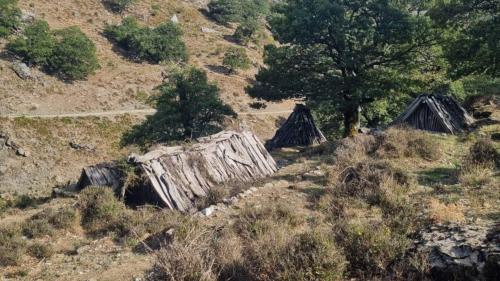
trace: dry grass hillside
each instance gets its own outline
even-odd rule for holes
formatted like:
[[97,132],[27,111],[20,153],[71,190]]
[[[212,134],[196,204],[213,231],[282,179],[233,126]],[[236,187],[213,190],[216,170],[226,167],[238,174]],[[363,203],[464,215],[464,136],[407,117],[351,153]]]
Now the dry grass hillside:
[[[132,109],[148,107],[144,103],[147,97],[153,93],[153,89],[161,83],[164,66],[132,62],[113,50],[113,45],[101,34],[106,23],[119,23],[124,16],[135,16],[142,24],[153,26],[168,20],[174,15],[178,16],[180,25],[184,32],[183,38],[187,44],[190,57],[190,63],[208,71],[210,80],[219,83],[223,99],[240,112],[250,111],[248,104],[251,100],[244,94],[244,89],[252,79],[261,60],[261,48],[256,46],[246,48],[254,67],[237,75],[228,76],[218,71],[225,49],[234,44],[225,39],[235,30],[218,25],[203,15],[195,1],[146,0],[137,2],[121,15],[117,15],[106,10],[100,0],[77,1],[71,0],[52,1],[46,0],[25,1],[21,0],[18,4],[24,12],[47,21],[52,29],[56,29],[71,26],[77,26],[96,44],[98,57],[101,68],[87,80],[73,83],[66,83],[37,71],[38,81],[26,81],[21,79],[11,70],[9,61],[0,60],[0,114],[17,113],[31,114],[36,113],[54,114],[59,113],[90,111],[103,111],[115,109]],[[268,110],[290,109],[290,105],[270,105]],[[202,27],[209,28],[216,32],[210,33],[202,32]]]
[[[76,25],[95,43],[101,68],[86,80],[68,83],[33,69],[36,80],[22,80],[11,68],[12,63],[7,56],[0,60],[0,115],[38,115],[72,113],[100,112],[149,108],[148,97],[155,94],[154,88],[162,82],[162,74],[168,66],[133,62],[122,56],[102,34],[105,23],[119,23],[124,16],[135,16],[141,24],[155,26],[176,14],[184,33],[183,38],[187,45],[191,63],[207,71],[210,80],[219,84],[222,99],[242,115],[230,125],[235,128],[242,126],[250,127],[258,136],[264,139],[272,137],[277,121],[287,113],[275,113],[292,109],[293,102],[270,104],[263,110],[250,109],[249,104],[252,100],[245,93],[245,87],[251,82],[262,60],[262,46],[252,45],[246,48],[252,63],[251,68],[229,76],[221,70],[222,59],[226,48],[236,45],[227,39],[235,30],[217,24],[205,16],[200,10],[200,1],[187,1],[153,0],[137,1],[127,11],[120,15],[109,12],[99,0],[78,1],[70,0],[54,1],[42,0],[28,1],[20,0],[19,5],[24,13],[46,20],[52,29],[56,29]],[[15,150],[0,150],[0,193],[35,193],[48,194],[54,186],[76,180],[81,169],[88,165],[127,156],[131,149],[118,146],[121,135],[142,119],[138,117],[117,116],[110,118],[87,118],[13,119],[0,119],[0,131],[8,134],[13,141],[29,153],[29,158],[16,156]],[[70,142],[89,145],[97,149],[90,151],[77,151],[69,146]],[[0,39],[0,49],[4,49],[7,40]],[[202,27],[211,29],[216,32],[202,32]],[[266,43],[265,37],[261,45]]]

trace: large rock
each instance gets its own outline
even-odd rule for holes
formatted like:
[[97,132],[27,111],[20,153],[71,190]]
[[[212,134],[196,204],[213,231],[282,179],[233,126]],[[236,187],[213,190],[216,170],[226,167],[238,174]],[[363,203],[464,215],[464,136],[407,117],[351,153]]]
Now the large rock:
[[433,226],[421,233],[421,238],[417,244],[417,250],[421,252],[428,253],[428,259],[431,269],[432,280],[496,280],[500,271],[500,231],[498,226],[494,227],[490,226],[474,226],[472,225],[462,226],[451,224],[453,225],[441,225]]
[[30,69],[25,63],[19,62],[14,62],[11,67],[12,69],[21,79],[26,80],[34,80],[35,78],[32,74],[31,70]]

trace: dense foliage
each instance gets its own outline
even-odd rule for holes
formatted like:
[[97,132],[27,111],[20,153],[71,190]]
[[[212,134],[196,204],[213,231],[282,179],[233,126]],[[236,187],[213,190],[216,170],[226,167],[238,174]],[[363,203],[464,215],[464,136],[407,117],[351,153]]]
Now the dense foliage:
[[84,79],[95,71],[99,66],[96,55],[96,48],[93,42],[77,27],[71,27],[55,31],[51,31],[49,25],[44,21],[39,20],[24,29],[23,35],[10,42],[7,48],[11,52],[20,57],[27,63],[31,65],[38,65],[44,70],[61,78],[61,79],[71,81]]
[[210,16],[220,23],[226,24],[230,22],[242,22],[253,19],[257,19],[268,14],[270,5],[268,0],[212,0],[208,5],[208,9]]
[[127,7],[135,1],[136,0],[102,0],[103,4],[107,6],[111,11],[116,12],[120,12],[124,11]]
[[4,37],[10,34],[13,30],[19,26],[19,20],[21,15],[21,11],[17,6],[17,0],[0,0],[0,37]]
[[226,52],[223,61],[223,65],[227,68],[229,69],[230,73],[234,73],[237,69],[248,69],[250,66],[251,62],[249,58],[246,53],[246,50],[242,48],[234,47],[230,47]]
[[152,29],[147,27],[141,27],[133,17],[128,17],[123,20],[122,25],[110,25],[106,26],[104,33],[108,38],[114,41],[121,47],[128,52],[131,57],[135,59],[144,60],[156,63],[168,60],[173,60],[186,61],[188,57],[186,47],[181,37],[182,31],[179,26],[171,22],[164,23]]
[[431,46],[436,40],[431,28],[431,23],[428,17],[412,11],[413,6],[399,1],[375,0],[366,1],[320,0],[290,0],[277,6],[269,21],[273,33],[281,46],[267,46],[265,52],[265,62],[268,66],[262,69],[257,76],[257,84],[248,90],[251,96],[268,100],[278,100],[290,98],[303,98],[312,105],[317,104],[329,107],[329,112],[342,112],[346,136],[355,134],[359,125],[360,111],[378,101],[395,96],[410,84],[411,73],[423,60],[418,58],[423,54],[427,54]]
[[246,20],[239,25],[236,29],[233,35],[234,38],[239,44],[246,45],[252,40],[254,39],[256,34],[259,29],[259,23],[258,21],[253,19],[248,19],[250,20]]
[[135,127],[134,130],[124,137],[123,141],[125,144],[134,143],[145,145],[157,142],[163,142],[181,140],[188,140],[212,134],[221,130],[223,119],[227,116],[236,116],[235,112],[227,105],[222,102],[219,97],[219,90],[217,86],[208,82],[206,72],[193,68],[175,71],[168,79],[165,83],[159,86],[160,95],[157,99],[157,113],[150,117],[142,124]]
[[455,78],[472,74],[484,74],[498,77],[500,71],[500,2],[488,0],[459,0],[455,1],[440,1],[429,13],[435,22],[442,28],[445,35],[444,45],[445,55],[450,64],[449,71],[450,75]]

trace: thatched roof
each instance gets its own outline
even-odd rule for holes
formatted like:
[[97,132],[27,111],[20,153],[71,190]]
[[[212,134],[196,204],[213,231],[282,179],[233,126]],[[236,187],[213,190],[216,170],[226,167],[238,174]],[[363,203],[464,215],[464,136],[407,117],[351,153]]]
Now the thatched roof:
[[278,171],[274,160],[254,134],[247,131],[243,132],[225,131],[212,136],[200,139],[198,143],[188,148],[182,147],[159,147],[143,156],[133,156],[130,160],[140,166],[149,179],[152,186],[161,199],[162,203],[168,208],[186,211],[192,208],[196,198],[206,196],[212,187],[230,181],[249,182],[269,176]]
[[473,124],[474,120],[460,104],[450,96],[436,95],[421,95],[416,98],[398,118],[394,122],[394,124],[406,124],[417,129],[438,132],[453,134],[461,133],[467,129]]
[[282,126],[278,130],[273,138],[266,143],[266,148],[271,149],[284,147],[303,146],[307,146],[324,143],[326,139],[315,123],[312,115],[309,109],[305,105],[297,104],[293,112]]

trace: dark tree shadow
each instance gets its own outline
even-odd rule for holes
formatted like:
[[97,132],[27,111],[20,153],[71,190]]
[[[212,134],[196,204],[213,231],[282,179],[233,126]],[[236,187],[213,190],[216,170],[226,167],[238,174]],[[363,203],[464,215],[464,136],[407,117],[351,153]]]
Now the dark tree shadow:
[[453,185],[458,183],[457,172],[459,171],[455,168],[448,168],[440,167],[420,172],[417,177],[418,183],[422,185],[427,185],[431,186],[440,184],[449,185]]

